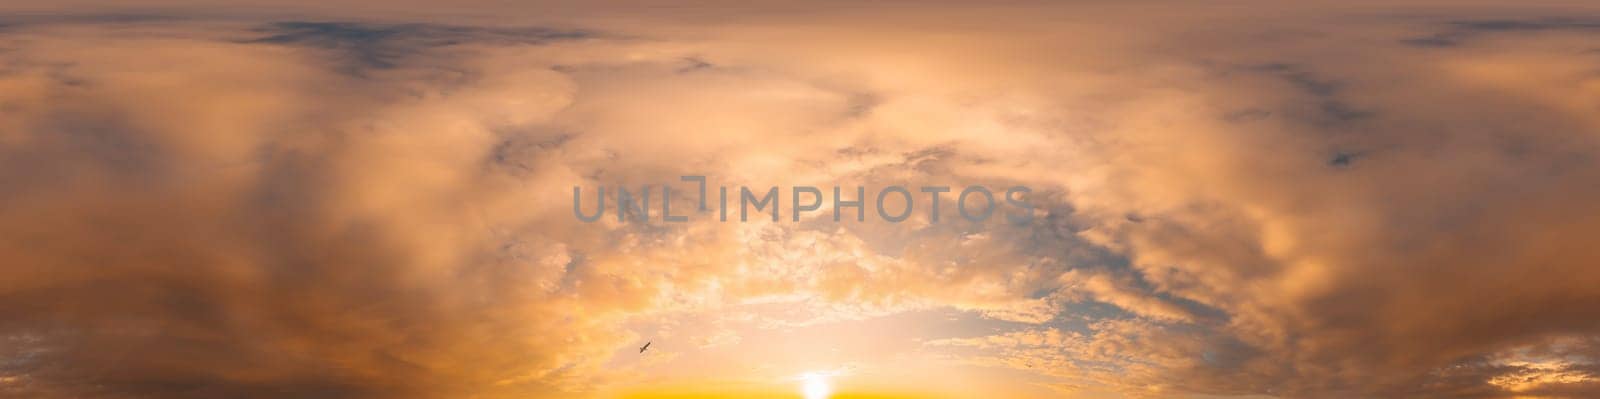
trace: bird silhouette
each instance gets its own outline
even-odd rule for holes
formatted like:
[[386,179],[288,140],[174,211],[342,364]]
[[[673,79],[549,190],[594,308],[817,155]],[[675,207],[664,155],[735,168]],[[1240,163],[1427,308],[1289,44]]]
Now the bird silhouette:
[[639,348],[639,353],[643,353],[644,352],[648,349],[652,342],[648,342]]

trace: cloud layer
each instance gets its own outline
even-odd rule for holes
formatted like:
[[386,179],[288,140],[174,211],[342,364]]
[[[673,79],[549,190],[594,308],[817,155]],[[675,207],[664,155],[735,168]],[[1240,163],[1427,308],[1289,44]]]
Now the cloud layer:
[[[881,5],[810,12],[756,7],[670,10],[654,17],[623,9],[576,9],[510,24],[505,18],[267,17],[252,14],[16,15],[0,21],[0,350],[0,393],[20,397],[328,397],[333,398],[606,397],[657,381],[765,379],[767,369],[720,370],[706,361],[723,349],[777,364],[769,342],[788,332],[840,327],[837,346],[871,339],[838,375],[881,373],[926,361],[940,368],[910,377],[972,373],[1023,387],[1012,396],[1581,397],[1600,394],[1600,260],[1587,233],[1600,231],[1600,48],[1592,42],[1600,20],[1541,10],[1513,14],[1433,7],[1276,9],[1273,15],[1031,5],[905,8]],[[946,185],[1029,186],[1037,209],[1028,225],[963,223],[947,201],[938,224],[919,211],[904,223],[836,223],[823,211],[801,221],[718,223],[706,212],[685,224],[581,222],[571,214],[571,189],[677,183],[682,175],[708,175],[712,187]],[[953,314],[951,325],[891,328],[914,338],[879,337],[850,328],[932,313]],[[652,338],[663,355],[642,361],[622,355]]]

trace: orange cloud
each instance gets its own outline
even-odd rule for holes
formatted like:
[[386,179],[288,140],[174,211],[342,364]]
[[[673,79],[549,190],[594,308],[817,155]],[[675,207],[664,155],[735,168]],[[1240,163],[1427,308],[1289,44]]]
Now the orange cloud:
[[[837,397],[1062,397],[1583,397],[1595,394],[1600,275],[1587,233],[1600,226],[1595,104],[1595,21],[1534,8],[1494,17],[1476,8],[1273,6],[1270,17],[1186,6],[1171,11],[1109,5],[924,6],[674,8],[657,15],[611,7],[489,8],[500,15],[406,16],[357,4],[332,3],[284,14],[244,11],[113,15],[16,13],[0,20],[0,357],[0,394],[23,397],[730,397],[798,395],[784,378],[806,370],[850,368]],[[924,211],[901,223],[827,220],[665,223],[581,222],[571,215],[570,188],[675,183],[684,175],[707,175],[713,187],[944,185],[1028,186],[1036,213],[1026,226],[962,223],[947,198],[938,224]]]

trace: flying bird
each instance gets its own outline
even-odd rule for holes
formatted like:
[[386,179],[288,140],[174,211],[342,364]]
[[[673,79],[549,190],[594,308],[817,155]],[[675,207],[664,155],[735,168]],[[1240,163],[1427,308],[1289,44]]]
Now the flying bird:
[[648,342],[639,348],[639,353],[642,353],[646,351],[651,344],[653,342],[646,341]]

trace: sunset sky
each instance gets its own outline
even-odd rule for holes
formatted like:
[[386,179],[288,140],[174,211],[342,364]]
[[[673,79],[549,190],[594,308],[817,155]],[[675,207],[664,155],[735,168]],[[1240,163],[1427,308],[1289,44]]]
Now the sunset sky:
[[[229,2],[0,1],[0,398],[691,399],[1596,398],[1600,391],[1600,7],[1579,2],[1245,2],[1109,1],[714,3],[310,0]],[[579,220],[572,193],[665,186],[687,222]],[[695,207],[696,185],[679,177],[704,175],[711,191],[778,188],[781,217],[722,222]],[[1029,220],[966,221],[954,199],[967,186],[1028,188]],[[866,190],[866,221],[831,219],[832,203],[792,221],[790,192],[795,185]],[[916,194],[909,220],[885,222],[870,202],[883,187],[899,185]],[[924,186],[951,186],[935,222]]]

